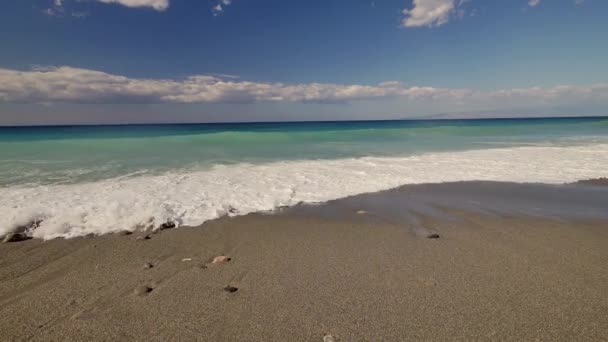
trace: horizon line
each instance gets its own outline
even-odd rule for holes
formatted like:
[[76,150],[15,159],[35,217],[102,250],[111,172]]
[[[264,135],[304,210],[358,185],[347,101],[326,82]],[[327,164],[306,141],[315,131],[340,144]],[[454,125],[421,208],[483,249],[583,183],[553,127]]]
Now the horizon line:
[[44,124],[4,125],[0,124],[0,129],[9,128],[25,128],[48,127],[95,127],[128,126],[152,126],[175,125],[234,125],[257,124],[293,124],[316,123],[348,123],[380,122],[427,121],[475,121],[528,120],[559,119],[608,119],[608,114],[606,115],[565,116],[541,116],[519,117],[505,117],[451,118],[410,118],[388,119],[327,120],[300,120],[278,121],[254,121],[200,122],[169,122],[147,123],[120,123],[62,124]]

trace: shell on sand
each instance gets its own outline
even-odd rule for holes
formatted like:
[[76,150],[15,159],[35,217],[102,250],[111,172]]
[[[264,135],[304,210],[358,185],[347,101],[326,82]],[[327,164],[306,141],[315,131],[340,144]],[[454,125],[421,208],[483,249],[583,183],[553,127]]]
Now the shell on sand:
[[223,263],[227,262],[231,260],[232,259],[228,257],[223,255],[219,255],[221,256],[217,256],[213,259],[212,263],[215,264],[219,263]]

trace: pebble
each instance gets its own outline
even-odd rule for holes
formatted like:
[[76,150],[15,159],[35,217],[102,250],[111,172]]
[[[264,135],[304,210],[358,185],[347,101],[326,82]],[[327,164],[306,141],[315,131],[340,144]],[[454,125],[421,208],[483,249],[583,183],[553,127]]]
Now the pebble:
[[146,286],[138,286],[134,291],[135,294],[139,296],[141,296],[145,295],[149,293],[153,290],[153,288]]
[[440,238],[439,234],[434,233],[432,234],[427,235],[427,238],[430,239],[438,239]]
[[192,261],[192,258],[184,258],[183,257],[182,262],[185,262]]
[[161,224],[159,228],[160,230],[171,229],[176,227],[176,224],[173,222],[166,222],[162,224]]
[[140,236],[136,237],[136,240],[148,240],[152,238],[148,235],[143,235],[145,236]]
[[237,288],[229,285],[224,288],[224,291],[231,293],[237,292],[238,290],[238,288]]
[[150,263],[145,263],[143,266],[144,269],[149,269],[154,267],[154,265]]
[[335,337],[333,335],[329,334],[328,334],[323,337],[323,342],[335,342],[337,341]]
[[121,231],[117,234],[120,236],[127,236],[133,234],[133,232],[126,230],[122,230],[124,231]]
[[219,255],[221,256],[217,256],[213,259],[212,263],[215,264],[219,263],[223,263],[231,261],[231,258],[223,255]]
[[356,211],[356,214],[363,215],[363,214],[367,214],[368,212],[364,210],[360,210]]

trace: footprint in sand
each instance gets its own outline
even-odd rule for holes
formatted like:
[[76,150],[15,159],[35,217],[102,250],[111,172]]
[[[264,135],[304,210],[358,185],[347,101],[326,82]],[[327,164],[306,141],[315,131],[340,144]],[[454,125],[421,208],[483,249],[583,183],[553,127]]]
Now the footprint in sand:
[[229,285],[225,287],[224,286],[224,291],[231,293],[237,292],[239,288],[235,287]]
[[143,285],[145,286],[141,286],[137,287],[134,291],[134,294],[138,296],[143,296],[148,294],[153,291],[153,288],[148,286],[147,286]]

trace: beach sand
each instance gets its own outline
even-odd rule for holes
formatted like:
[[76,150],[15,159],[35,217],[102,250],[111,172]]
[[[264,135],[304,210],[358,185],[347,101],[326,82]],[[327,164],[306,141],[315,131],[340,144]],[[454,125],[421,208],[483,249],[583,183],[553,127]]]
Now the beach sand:
[[[271,214],[255,214],[206,222],[202,227],[170,229],[148,235],[141,233],[47,241],[33,240],[0,244],[0,339],[4,341],[22,340],[59,341],[83,340],[96,341],[321,341],[329,334],[337,341],[474,340],[608,341],[608,220],[590,211],[589,215],[554,215],[550,208],[533,209],[538,215],[521,212],[516,205],[506,210],[493,210],[490,204],[478,204],[484,210],[474,210],[476,199],[471,197],[463,208],[453,197],[453,207],[442,201],[417,203],[411,198],[449,198],[448,194],[493,193],[497,199],[509,196],[518,204],[516,193],[541,192],[537,203],[556,197],[552,190],[535,189],[533,185],[468,183],[457,185],[421,186],[331,202],[323,205],[298,207]],[[589,189],[599,197],[585,196],[602,210],[608,203],[602,202],[605,191]],[[211,263],[215,256],[229,256],[230,261]],[[439,239],[427,238],[431,234],[439,234]],[[570,192],[557,187],[556,193]]]

